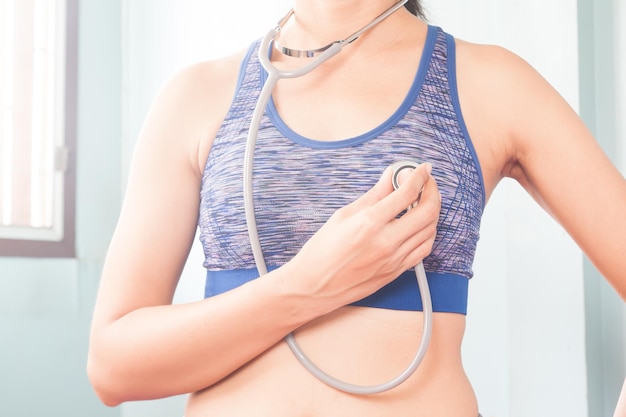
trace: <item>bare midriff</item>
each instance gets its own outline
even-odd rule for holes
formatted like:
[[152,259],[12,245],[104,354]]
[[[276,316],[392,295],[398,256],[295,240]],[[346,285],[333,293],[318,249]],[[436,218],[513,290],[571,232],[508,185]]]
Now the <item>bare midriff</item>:
[[[461,355],[461,344],[465,327],[465,316],[451,313],[435,313],[433,319],[433,332],[428,351],[419,369],[402,385],[384,393],[366,396],[346,394],[329,387],[312,376],[296,359],[285,342],[280,342],[220,382],[190,396],[185,417],[283,417],[344,416],[377,417],[384,416],[475,417],[478,413],[475,395],[462,366]],[[402,372],[412,360],[418,347],[422,331],[422,313],[359,307],[346,307],[309,323],[295,332],[296,339],[306,354],[322,369],[337,378],[357,385],[372,385],[388,381]]]

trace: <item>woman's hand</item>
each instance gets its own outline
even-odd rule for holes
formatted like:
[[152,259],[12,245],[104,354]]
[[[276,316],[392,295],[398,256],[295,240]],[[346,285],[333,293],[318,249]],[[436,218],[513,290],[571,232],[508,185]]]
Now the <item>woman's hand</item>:
[[[318,305],[325,305],[329,311],[358,300],[374,292],[420,262],[430,253],[436,234],[436,228],[441,202],[437,186],[430,173],[432,167],[428,164],[422,164],[415,170],[402,172],[399,179],[400,187],[394,192],[392,185],[392,169],[387,169],[373,188],[354,202],[336,211],[327,222],[305,245],[294,259],[285,266],[292,269],[293,274],[285,274],[289,279],[284,284],[288,292],[306,297],[312,297]],[[401,212],[416,202],[421,192],[419,204],[399,218]]]

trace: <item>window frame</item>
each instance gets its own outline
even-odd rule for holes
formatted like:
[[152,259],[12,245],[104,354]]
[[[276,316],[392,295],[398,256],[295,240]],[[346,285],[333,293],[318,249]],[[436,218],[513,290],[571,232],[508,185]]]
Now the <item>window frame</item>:
[[30,239],[23,238],[19,239],[5,238],[0,238],[0,257],[36,257],[51,258],[74,257],[76,253],[75,243],[76,231],[75,223],[76,205],[76,162],[77,140],[77,110],[78,88],[78,0],[65,0],[64,64],[63,107],[62,114],[63,146],[66,150],[64,163],[62,199],[62,224],[60,228],[63,237],[56,240],[44,240],[34,237]]

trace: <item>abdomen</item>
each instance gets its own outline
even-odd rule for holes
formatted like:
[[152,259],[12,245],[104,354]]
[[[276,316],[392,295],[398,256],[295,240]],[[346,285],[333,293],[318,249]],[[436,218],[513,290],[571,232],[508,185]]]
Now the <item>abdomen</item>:
[[[185,417],[230,416],[261,417],[350,416],[371,417],[385,415],[397,417],[424,415],[435,417],[474,417],[478,414],[475,396],[462,367],[460,348],[465,325],[465,315],[435,312],[433,323],[433,333],[427,354],[417,372],[399,387],[381,394],[362,396],[345,394],[327,386],[310,374],[297,360],[283,341],[279,343],[220,382],[190,396]],[[413,358],[420,342],[422,326],[422,313],[358,307],[347,307],[305,325],[295,333],[296,339],[307,355],[322,369],[337,378],[359,385],[370,385],[388,381],[403,371]]]

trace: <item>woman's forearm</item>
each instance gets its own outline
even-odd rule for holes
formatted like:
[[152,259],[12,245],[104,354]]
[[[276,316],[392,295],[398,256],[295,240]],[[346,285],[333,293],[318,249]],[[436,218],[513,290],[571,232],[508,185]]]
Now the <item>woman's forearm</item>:
[[282,272],[277,271],[261,279],[254,280],[234,290],[206,300],[189,304],[146,307],[135,310],[112,322],[95,326],[92,332],[88,366],[89,377],[98,395],[105,404],[115,406],[125,401],[151,399],[191,392],[212,385],[270,347],[291,331],[322,313],[317,307],[303,308],[303,300],[296,296],[284,293],[274,277]]

